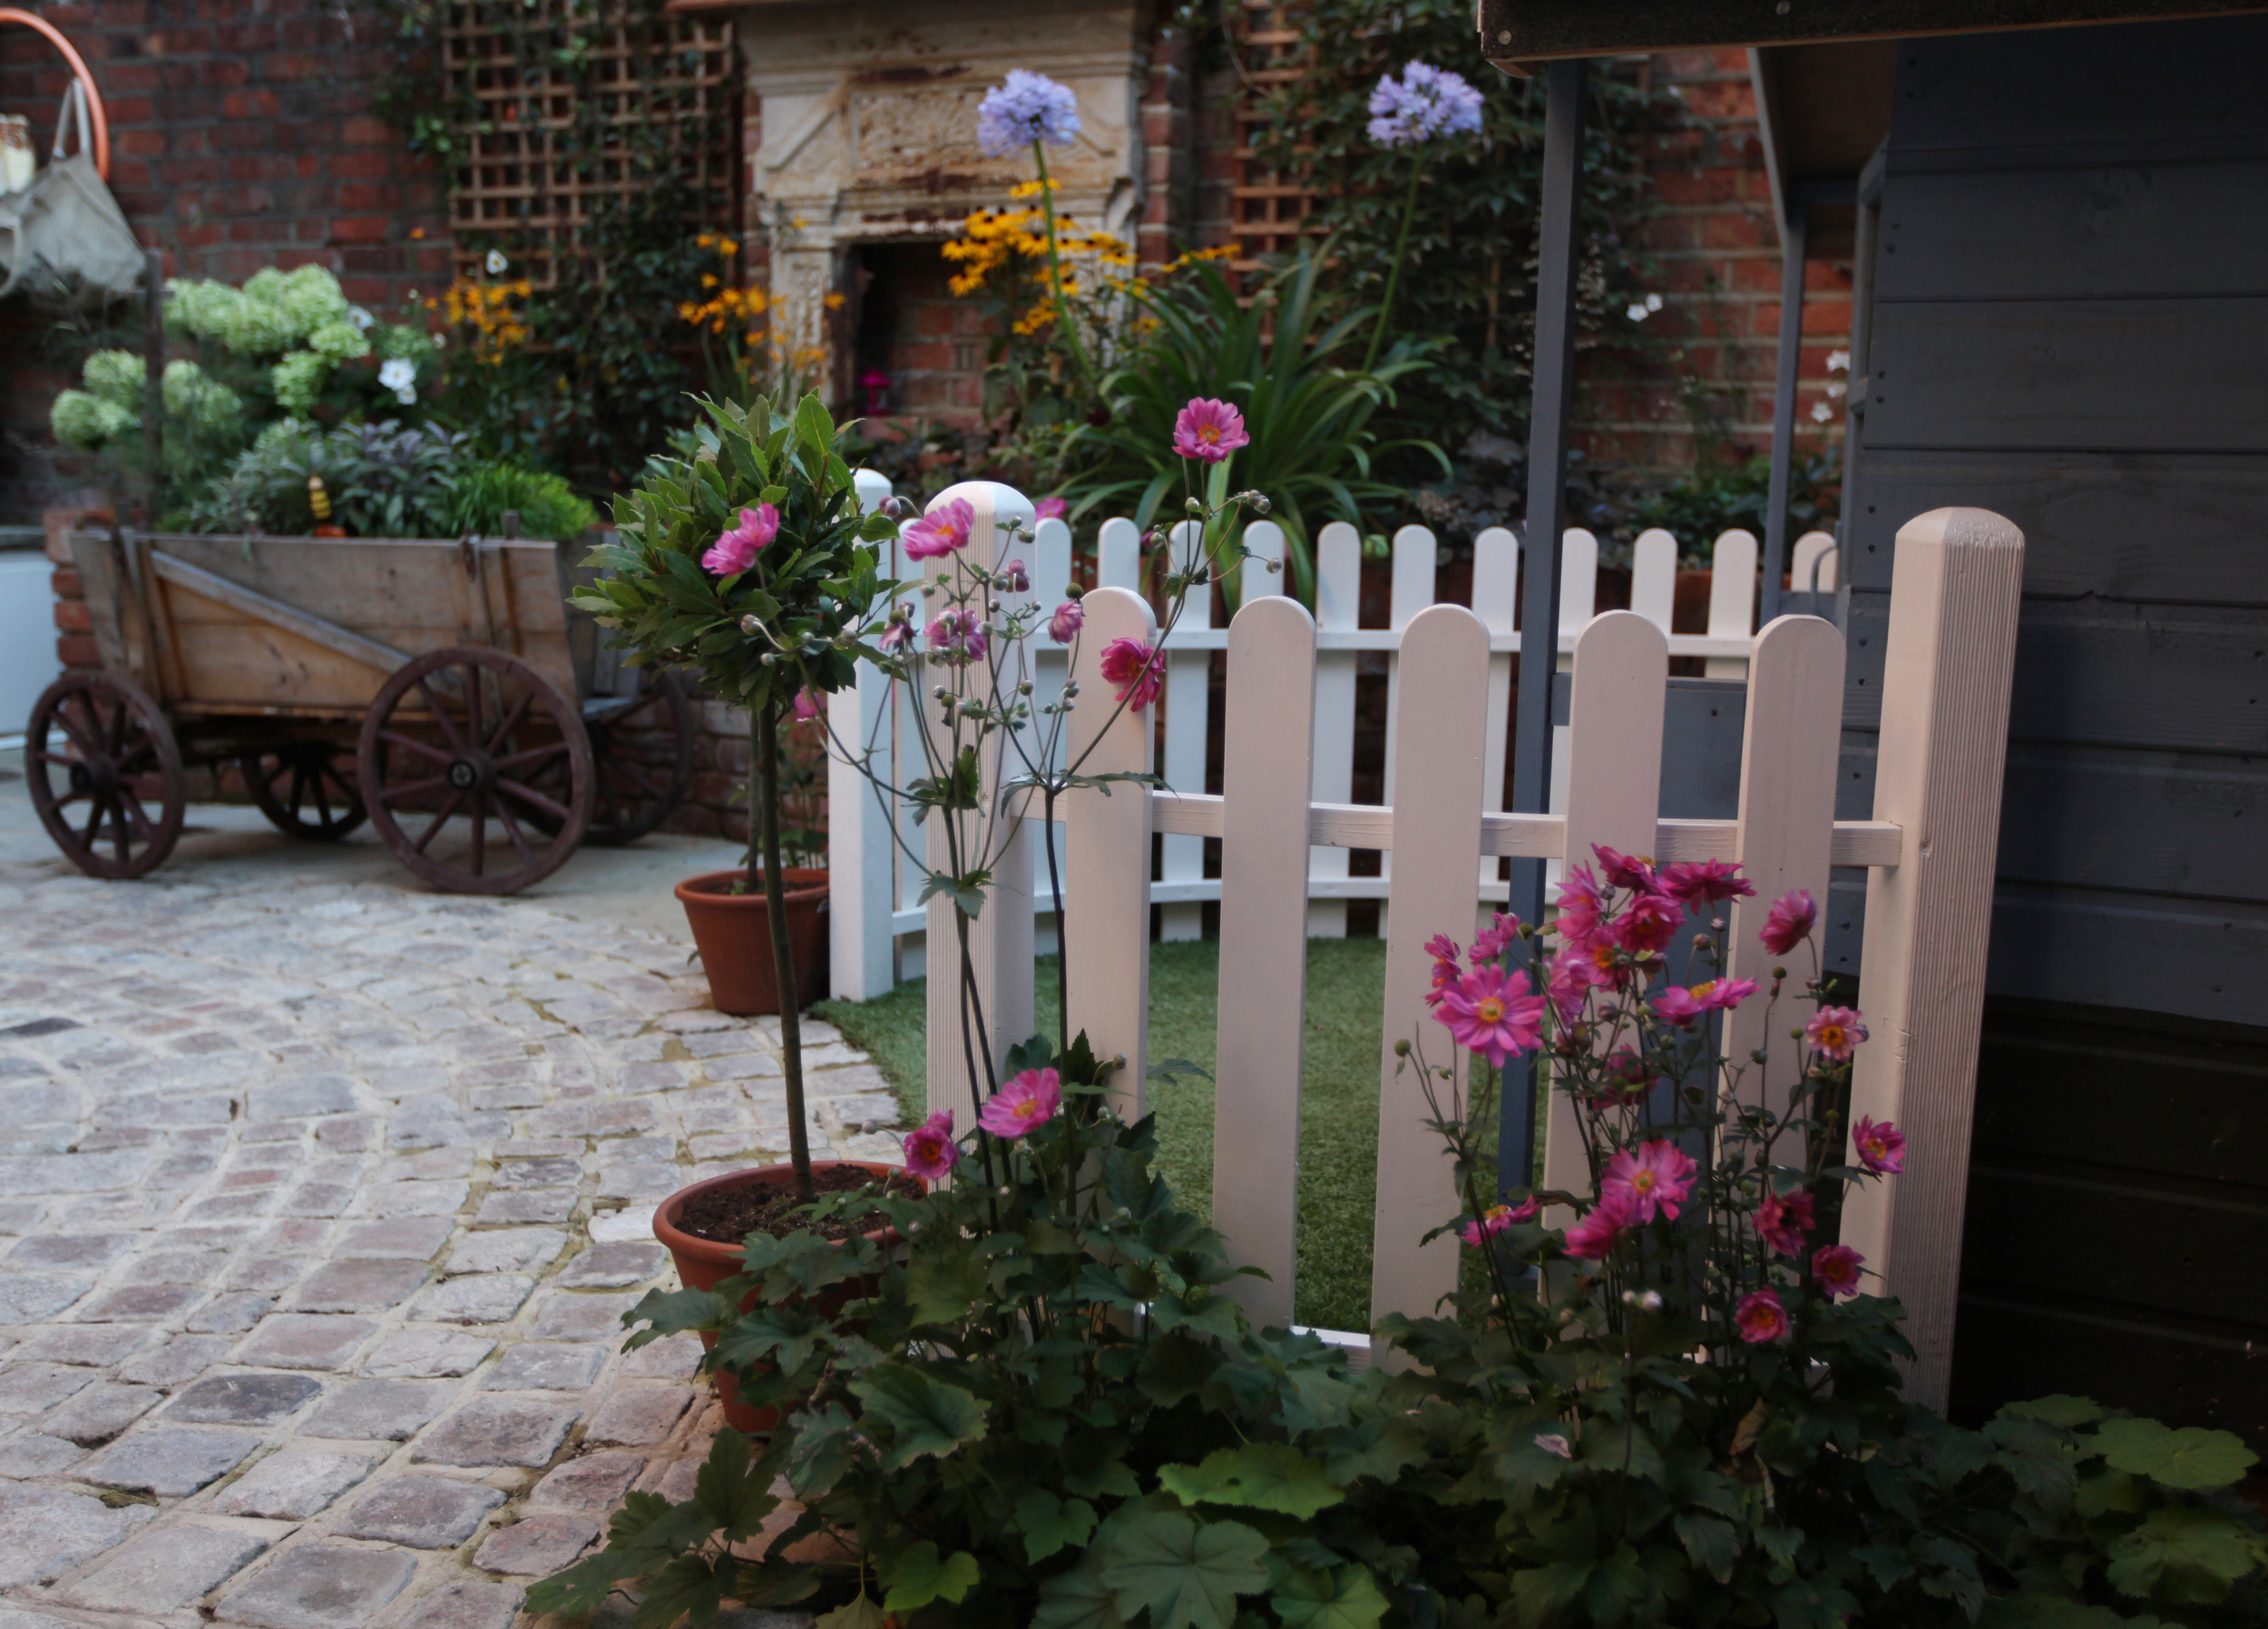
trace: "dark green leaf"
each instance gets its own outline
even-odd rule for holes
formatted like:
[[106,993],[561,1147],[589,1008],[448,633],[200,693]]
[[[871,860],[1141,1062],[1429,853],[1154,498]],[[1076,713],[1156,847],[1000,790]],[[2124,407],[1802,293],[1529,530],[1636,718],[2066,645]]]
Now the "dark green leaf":
[[2147,1476],[2164,1486],[2187,1490],[2199,1490],[2227,1486],[2240,1479],[2260,1458],[2232,1433],[2195,1427],[2175,1429],[2153,1419],[2126,1419],[2106,1421],[2097,1432],[2092,1444],[2113,1469]]
[[1293,1567],[1290,1577],[1271,1595],[1269,1603],[1286,1629],[1374,1629],[1391,1605],[1378,1588],[1369,1567],[1352,1564],[1325,1574]]
[[1342,1501],[1345,1495],[1326,1472],[1325,1464],[1287,1443],[1257,1442],[1210,1453],[1199,1465],[1167,1465],[1158,1472],[1160,1485],[1188,1504],[1210,1503],[1276,1511],[1305,1518]]
[[1017,1496],[1014,1505],[1015,1524],[1022,1535],[1028,1560],[1037,1564],[1064,1547],[1083,1546],[1095,1527],[1096,1514],[1091,1505],[1082,1498],[1061,1498],[1041,1487],[1028,1486]]
[[896,1470],[920,1458],[945,1454],[984,1435],[986,1406],[966,1390],[935,1380],[920,1369],[905,1363],[891,1363],[875,1368],[851,1383],[850,1390],[866,1403],[869,1424],[878,1422],[890,1428],[889,1446],[881,1464],[885,1470]]
[[1737,1536],[1732,1525],[1717,1517],[1685,1511],[1673,1517],[1673,1528],[1693,1563],[1721,1583],[1729,1582],[1737,1547]]
[[980,1579],[977,1561],[964,1550],[942,1558],[935,1543],[924,1539],[901,1555],[884,1580],[887,1592],[882,1605],[885,1613],[912,1612],[940,1599],[959,1604]]
[[1200,1525],[1188,1516],[1143,1509],[1104,1534],[1101,1581],[1112,1590],[1119,1614],[1128,1619],[1147,1609],[1153,1629],[1231,1629],[1237,1595],[1257,1592],[1267,1585],[1266,1540],[1256,1530],[1234,1521]]
[[632,1618],[633,1629],[671,1629],[682,1618],[690,1629],[701,1629],[716,1616],[736,1580],[738,1564],[728,1558],[713,1558],[708,1555],[691,1554],[677,1556],[652,1576]]

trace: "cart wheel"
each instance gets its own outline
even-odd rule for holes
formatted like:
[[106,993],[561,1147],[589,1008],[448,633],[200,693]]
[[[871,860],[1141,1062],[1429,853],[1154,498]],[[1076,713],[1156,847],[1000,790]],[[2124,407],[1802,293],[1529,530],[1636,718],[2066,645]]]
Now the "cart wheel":
[[262,812],[278,830],[296,839],[337,842],[359,826],[367,815],[357,788],[353,755],[337,742],[292,742],[269,753],[247,754],[239,760],[240,772]]
[[51,837],[77,868],[93,876],[114,880],[139,877],[161,864],[175,846],[184,817],[185,779],[176,739],[162,712],[140,687],[105,672],[65,673],[39,696],[27,726],[26,766],[34,805]]
[[625,845],[656,830],[682,800],[694,774],[695,717],[693,705],[680,679],[673,673],[640,670],[640,690],[633,701],[585,717],[596,775],[593,812],[586,842],[610,846]]
[[[433,652],[399,668],[382,687],[363,722],[357,753],[358,783],[374,828],[395,855],[423,879],[451,892],[493,894],[513,893],[552,873],[574,852],[590,821],[593,778],[590,746],[576,708],[527,665],[505,653],[484,648],[456,648]],[[564,764],[551,793],[539,788],[548,771]]]

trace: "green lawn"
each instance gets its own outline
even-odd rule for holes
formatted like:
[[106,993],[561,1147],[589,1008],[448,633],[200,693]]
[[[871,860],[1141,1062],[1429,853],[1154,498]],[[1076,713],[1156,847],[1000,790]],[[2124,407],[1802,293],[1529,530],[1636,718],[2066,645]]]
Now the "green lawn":
[[[1342,1330],[1367,1329],[1375,1176],[1383,941],[1374,939],[1309,941],[1300,1158],[1300,1209],[1295,1315],[1301,1323]],[[1186,1058],[1210,1071],[1214,1063],[1218,966],[1217,942],[1200,941],[1152,946],[1149,1047],[1150,1059]],[[924,1097],[925,983],[916,980],[872,1002],[822,1002],[814,1010],[869,1052],[900,1094],[910,1118],[919,1118]],[[1178,1195],[1201,1214],[1210,1214],[1213,1088],[1208,1080],[1151,1081],[1149,1098],[1159,1122],[1160,1167]],[[1060,1002],[1057,962],[1051,957],[1039,962],[1036,1008],[1049,1027]]]

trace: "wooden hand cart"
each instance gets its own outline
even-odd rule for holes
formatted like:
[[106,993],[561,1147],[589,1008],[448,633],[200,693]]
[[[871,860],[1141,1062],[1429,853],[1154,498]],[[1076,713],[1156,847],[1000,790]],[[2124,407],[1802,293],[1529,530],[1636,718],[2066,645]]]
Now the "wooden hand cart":
[[106,879],[141,876],[165,860],[181,832],[189,766],[235,765],[269,820],[293,837],[337,841],[367,818],[388,848],[422,879],[453,892],[506,894],[549,876],[583,841],[624,844],[655,829],[681,798],[693,775],[694,705],[675,676],[622,667],[589,619],[566,606],[564,564],[553,541],[509,538],[416,540],[73,532],[71,541],[103,668],[66,673],[38,698],[26,730],[32,799],[51,836],[81,871]]

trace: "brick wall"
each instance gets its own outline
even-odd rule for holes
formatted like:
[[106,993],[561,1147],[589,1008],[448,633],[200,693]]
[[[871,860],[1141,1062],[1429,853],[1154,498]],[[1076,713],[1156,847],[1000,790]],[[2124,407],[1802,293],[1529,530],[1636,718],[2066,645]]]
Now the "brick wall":
[[[348,298],[376,311],[392,311],[412,289],[446,282],[448,249],[443,188],[431,166],[411,158],[396,132],[373,112],[374,94],[390,62],[380,20],[367,8],[318,0],[274,0],[257,9],[228,0],[78,0],[41,7],[41,15],[72,39],[92,70],[109,117],[112,159],[110,187],[139,239],[164,251],[167,275],[240,279],[264,266],[320,263],[338,274]],[[45,407],[67,379],[43,356],[34,317],[12,300],[0,327],[0,518],[26,521],[58,502],[83,501],[87,472],[53,450]],[[68,74],[60,56],[28,29],[0,28],[0,112],[28,114],[44,156]]]

